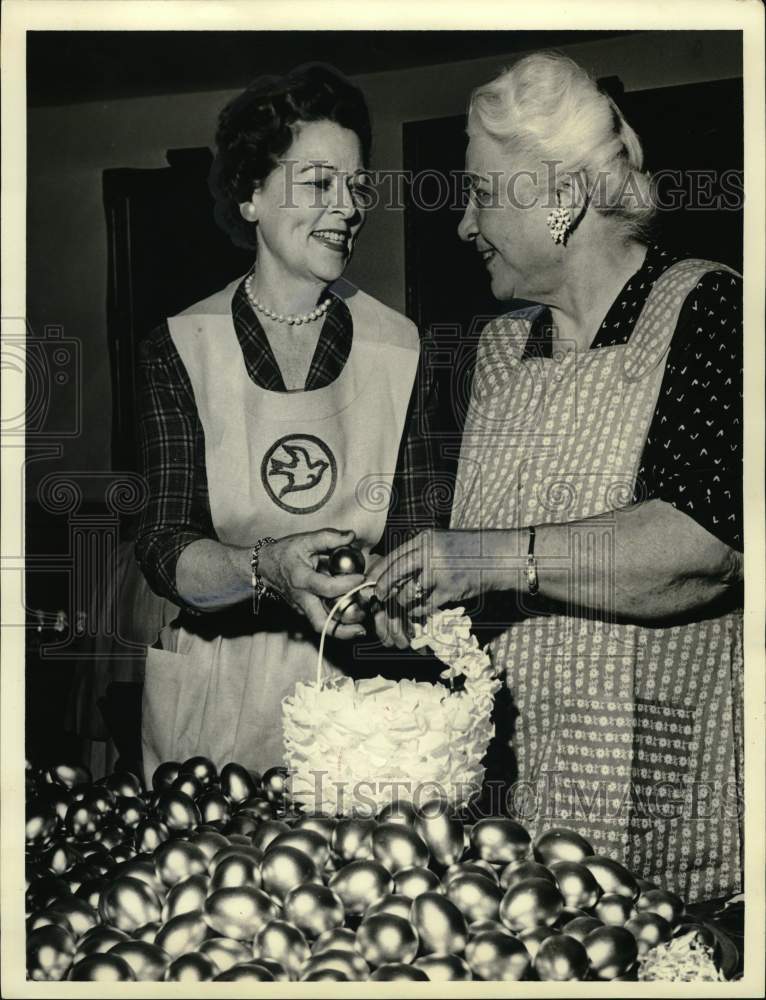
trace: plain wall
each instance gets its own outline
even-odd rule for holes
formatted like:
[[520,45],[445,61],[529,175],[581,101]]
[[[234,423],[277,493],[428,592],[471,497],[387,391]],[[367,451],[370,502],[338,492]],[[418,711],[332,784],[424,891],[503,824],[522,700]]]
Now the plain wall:
[[[34,461],[29,466],[28,499],[34,500],[37,483],[47,473],[110,470],[111,381],[106,333],[107,237],[102,200],[102,170],[115,167],[153,168],[165,166],[166,149],[211,145],[217,113],[233,91],[177,94],[29,109],[28,122],[28,165],[27,296],[29,321],[38,335],[49,325],[62,326],[65,336],[78,338],[82,346],[81,435],[65,442],[61,459]],[[595,76],[619,76],[627,91],[737,77],[742,73],[741,36],[738,32],[645,32],[561,48],[580,62]],[[505,60],[497,57],[355,77],[369,100],[374,126],[373,166],[382,171],[402,168],[402,123],[463,113],[470,91],[521,55],[515,52]],[[405,308],[403,211],[373,211],[347,277],[395,308]],[[67,425],[76,395],[72,383],[56,390],[51,401],[51,427]],[[87,499],[102,500],[101,488],[84,484]]]

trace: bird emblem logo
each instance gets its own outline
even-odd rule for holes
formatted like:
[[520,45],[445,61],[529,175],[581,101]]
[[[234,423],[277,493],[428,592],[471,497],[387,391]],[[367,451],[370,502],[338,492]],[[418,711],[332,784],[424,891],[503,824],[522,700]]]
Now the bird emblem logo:
[[322,440],[312,435],[296,435],[283,437],[269,448],[263,458],[261,470],[262,482],[267,493],[275,504],[284,510],[294,513],[306,514],[321,509],[334,491],[337,479],[337,463],[331,450]]
[[329,462],[322,458],[312,461],[311,457],[304,446],[283,443],[282,450],[290,456],[290,462],[271,457],[270,476],[285,476],[287,481],[278,494],[280,499],[289,493],[311,489],[319,483],[325,471],[329,466]]

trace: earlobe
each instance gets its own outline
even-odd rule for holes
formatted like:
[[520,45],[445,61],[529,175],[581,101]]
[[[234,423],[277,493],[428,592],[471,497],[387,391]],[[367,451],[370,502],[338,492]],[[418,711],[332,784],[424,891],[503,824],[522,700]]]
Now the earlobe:
[[244,219],[249,222],[256,222],[258,213],[256,208],[252,201],[247,201],[249,202],[240,203],[239,208],[241,214]]

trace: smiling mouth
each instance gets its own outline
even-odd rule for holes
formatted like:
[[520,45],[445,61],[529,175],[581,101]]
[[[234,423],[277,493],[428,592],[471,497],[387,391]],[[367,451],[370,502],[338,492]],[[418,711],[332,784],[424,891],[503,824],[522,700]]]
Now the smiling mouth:
[[493,258],[496,252],[493,248],[488,248],[480,251],[479,252],[481,260],[486,264]]
[[312,232],[311,236],[324,246],[333,251],[338,253],[347,254],[349,247],[349,237],[347,232],[338,230],[320,230]]

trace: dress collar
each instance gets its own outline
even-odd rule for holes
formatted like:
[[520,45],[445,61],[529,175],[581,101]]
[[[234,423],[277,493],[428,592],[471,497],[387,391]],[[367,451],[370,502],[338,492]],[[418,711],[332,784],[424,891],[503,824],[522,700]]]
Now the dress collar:
[[[656,244],[650,244],[641,266],[627,281],[610,307],[590,346],[590,350],[627,344],[643,307],[655,282],[668,267],[681,258]],[[544,308],[533,321],[521,360],[534,357],[552,357],[553,332],[550,310]]]

